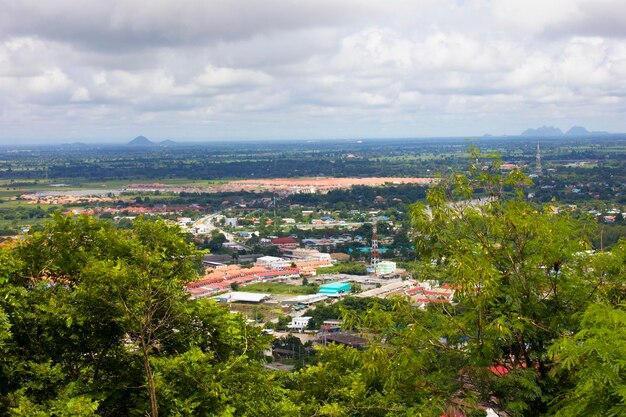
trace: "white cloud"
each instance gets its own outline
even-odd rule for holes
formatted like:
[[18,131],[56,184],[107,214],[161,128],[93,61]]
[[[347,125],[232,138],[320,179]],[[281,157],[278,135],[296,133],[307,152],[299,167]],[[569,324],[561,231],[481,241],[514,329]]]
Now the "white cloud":
[[20,125],[45,136],[70,125],[83,132],[132,136],[135,125],[151,125],[158,134],[175,137],[180,128],[190,137],[202,137],[210,123],[210,133],[264,137],[290,134],[313,137],[392,135],[466,134],[463,129],[517,133],[521,123],[550,124],[552,119],[596,118],[598,124],[591,129],[626,130],[626,11],[619,1],[456,0],[327,0],[291,2],[280,0],[183,1],[97,0],[0,1],[0,120],[11,120],[0,135],[20,135]]
[[82,87],[78,87],[80,88],[75,89],[70,98],[70,101],[75,102],[85,102],[90,101],[90,97],[89,92],[86,88]]
[[261,85],[267,84],[271,82],[272,78],[263,72],[243,69],[227,68],[222,67],[218,68],[210,65],[205,68],[203,73],[196,77],[194,81],[199,85],[203,87],[222,88],[243,87]]

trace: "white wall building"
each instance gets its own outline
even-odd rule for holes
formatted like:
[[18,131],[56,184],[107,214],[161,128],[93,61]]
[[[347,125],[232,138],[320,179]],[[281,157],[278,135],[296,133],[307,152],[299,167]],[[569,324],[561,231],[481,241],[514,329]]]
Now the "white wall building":
[[290,267],[292,261],[284,259],[279,257],[267,256],[262,257],[258,258],[255,265],[263,267],[267,269],[281,269],[285,268]]
[[396,271],[397,267],[396,262],[390,261],[380,261],[376,266],[376,274],[379,275],[385,275],[390,274]]
[[287,325],[288,328],[297,330],[301,332],[307,327],[309,322],[312,318],[313,317],[307,316],[304,316],[300,317],[294,317],[289,325]]

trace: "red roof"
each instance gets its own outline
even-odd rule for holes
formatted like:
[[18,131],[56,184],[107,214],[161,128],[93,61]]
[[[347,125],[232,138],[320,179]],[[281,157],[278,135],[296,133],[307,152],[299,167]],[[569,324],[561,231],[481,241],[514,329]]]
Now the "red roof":
[[296,243],[297,245],[298,241],[295,239],[290,237],[286,237],[282,238],[276,238],[271,241],[272,244],[283,244]]

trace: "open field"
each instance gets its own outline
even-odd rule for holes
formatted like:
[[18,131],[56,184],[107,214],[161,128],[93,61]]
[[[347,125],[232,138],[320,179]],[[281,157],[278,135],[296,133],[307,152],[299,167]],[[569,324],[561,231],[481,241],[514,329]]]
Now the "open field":
[[317,287],[313,286],[300,286],[282,283],[265,282],[263,283],[256,283],[247,285],[241,288],[242,291],[249,292],[273,294],[300,295],[313,294],[317,292]]
[[264,191],[293,193],[304,192],[327,191],[334,189],[346,189],[357,185],[368,186],[379,186],[387,184],[412,184],[427,185],[438,181],[437,178],[392,177],[339,178],[326,177],[318,177],[314,178],[280,178],[257,180],[232,181],[214,188],[220,191],[236,191],[240,190],[253,191]]

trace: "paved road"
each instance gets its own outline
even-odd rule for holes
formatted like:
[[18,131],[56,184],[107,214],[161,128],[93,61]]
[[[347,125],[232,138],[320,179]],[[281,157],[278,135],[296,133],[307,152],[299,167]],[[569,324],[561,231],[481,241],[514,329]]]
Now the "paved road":
[[215,220],[223,215],[215,213],[214,214],[206,215],[194,222],[194,226],[199,226],[203,225],[207,227],[208,232],[210,233],[214,230],[220,231],[226,238],[228,242],[238,243],[234,235],[230,233],[223,230],[215,225]]

